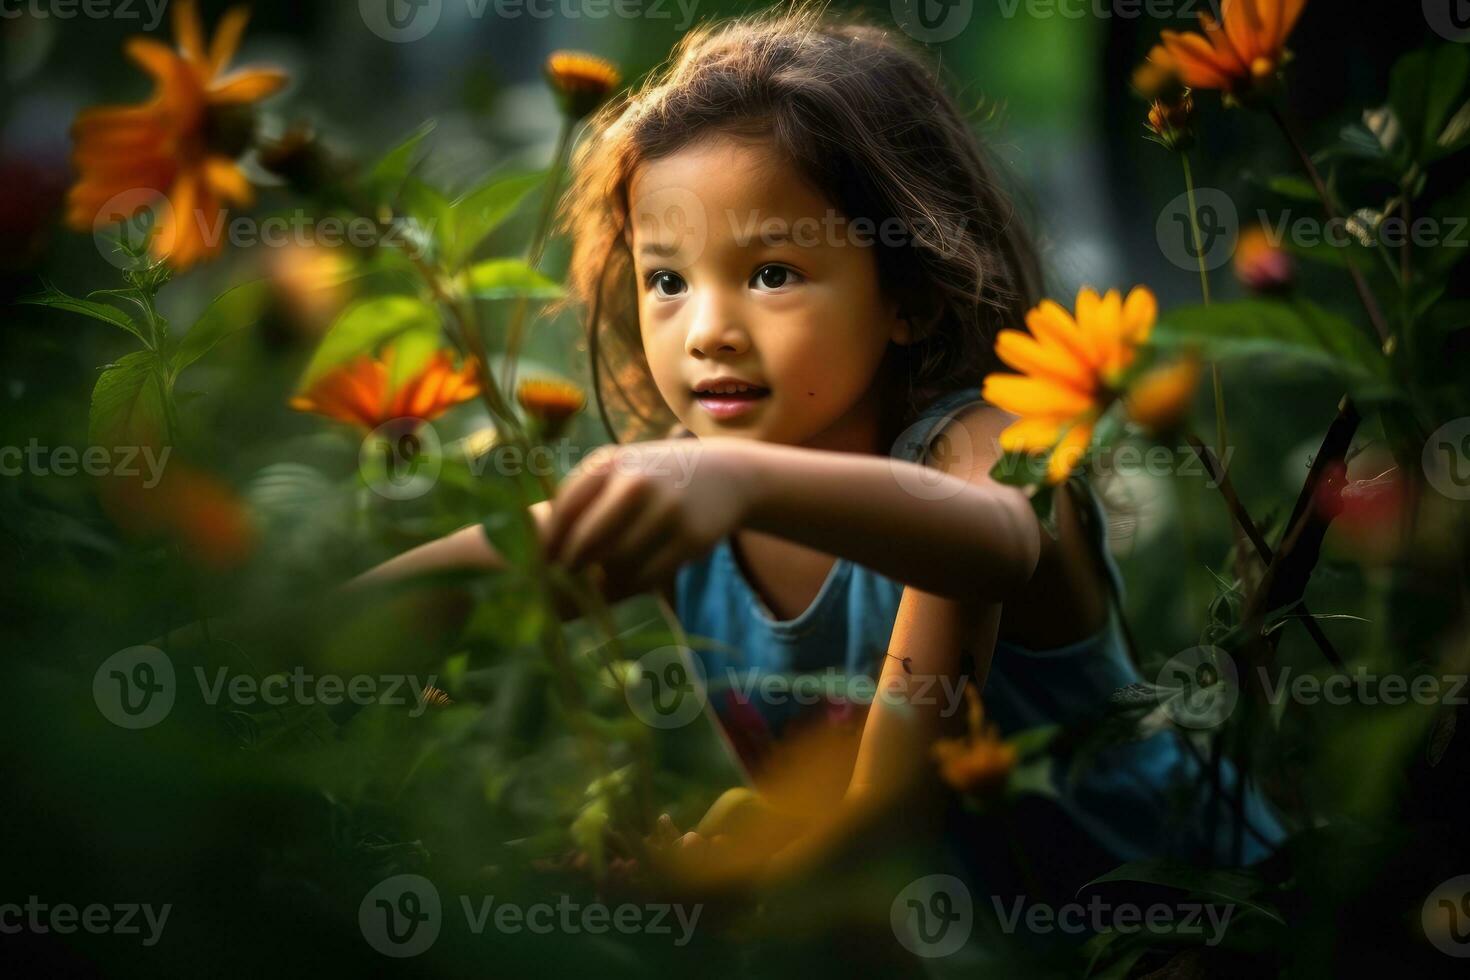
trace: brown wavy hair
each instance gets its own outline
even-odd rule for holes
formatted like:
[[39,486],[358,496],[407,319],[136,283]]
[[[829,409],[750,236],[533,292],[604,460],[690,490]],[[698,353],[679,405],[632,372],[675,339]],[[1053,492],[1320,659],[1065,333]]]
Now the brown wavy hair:
[[[675,434],[677,421],[656,390],[642,346],[628,224],[630,180],[639,166],[716,135],[766,139],[848,219],[867,217],[878,227],[902,228],[903,234],[875,242],[881,289],[911,323],[915,342],[891,347],[891,377],[905,388],[905,420],[931,395],[976,384],[996,366],[992,347],[998,327],[1021,324],[1040,291],[1039,265],[1033,245],[990,160],[936,75],[913,49],[885,29],[828,13],[822,5],[806,5],[695,27],[641,85],[612,99],[593,117],[572,162],[572,182],[562,209],[561,226],[574,240],[568,278],[568,301],[583,304],[594,392],[606,431],[618,441]],[[608,412],[612,394],[620,401],[617,422]]]

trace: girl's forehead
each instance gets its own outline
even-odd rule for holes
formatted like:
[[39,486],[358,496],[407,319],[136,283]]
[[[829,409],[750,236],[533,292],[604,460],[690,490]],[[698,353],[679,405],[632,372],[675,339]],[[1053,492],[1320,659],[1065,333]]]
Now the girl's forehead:
[[628,183],[631,239],[659,237],[701,227],[713,235],[767,223],[789,224],[801,219],[818,219],[836,213],[835,206],[766,141],[719,136],[706,139],[666,155],[639,164]]

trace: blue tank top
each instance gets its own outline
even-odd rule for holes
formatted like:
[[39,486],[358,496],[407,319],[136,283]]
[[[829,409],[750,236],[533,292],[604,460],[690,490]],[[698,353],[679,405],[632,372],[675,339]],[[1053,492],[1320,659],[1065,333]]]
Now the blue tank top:
[[[702,558],[685,564],[676,575],[676,612],[687,634],[713,641],[694,650],[712,705],[728,738],[748,767],[757,768],[791,722],[810,712],[850,716],[856,707],[842,698],[762,698],[758,681],[765,675],[818,675],[809,691],[835,679],[878,678],[905,586],[840,556],[809,607],[793,619],[778,619],[765,605],[740,570],[727,536]],[[1156,856],[1198,856],[1203,849],[1224,862],[1235,836],[1231,813],[1205,814],[1202,802],[1181,815],[1178,797],[1205,799],[1199,763],[1175,731],[1162,731],[1147,739],[1104,749],[1075,779],[1053,773],[1058,804],[1096,843],[1121,862]],[[1066,646],[1038,651],[998,640],[983,693],[986,715],[1007,735],[1036,726],[1073,724],[1100,714],[1111,692],[1142,680],[1129,655],[1116,611],[1110,606],[1109,621],[1098,633]],[[981,400],[978,387],[943,394],[930,403],[890,449],[893,458],[922,463],[933,439],[947,422]],[[1285,834],[1263,799],[1250,792],[1245,809],[1251,826],[1275,845]],[[1088,494],[1097,546],[1114,587],[1122,594],[1122,576],[1106,545],[1106,522],[1093,494]],[[1247,835],[1241,857],[1250,864],[1268,853],[1261,842]],[[1227,790],[1233,789],[1236,772],[1227,764],[1222,775]],[[1202,839],[1209,826],[1216,828],[1213,842]]]

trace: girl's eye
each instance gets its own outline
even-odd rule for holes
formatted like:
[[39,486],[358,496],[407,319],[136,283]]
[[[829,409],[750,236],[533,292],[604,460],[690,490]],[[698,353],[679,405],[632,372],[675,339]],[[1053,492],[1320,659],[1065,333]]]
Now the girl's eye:
[[684,280],[678,274],[665,270],[660,270],[652,273],[647,279],[648,288],[652,289],[656,295],[663,297],[669,297],[677,294],[682,291],[685,285]]
[[758,270],[750,283],[755,287],[762,287],[769,290],[775,290],[800,281],[800,274],[786,266],[769,264]]

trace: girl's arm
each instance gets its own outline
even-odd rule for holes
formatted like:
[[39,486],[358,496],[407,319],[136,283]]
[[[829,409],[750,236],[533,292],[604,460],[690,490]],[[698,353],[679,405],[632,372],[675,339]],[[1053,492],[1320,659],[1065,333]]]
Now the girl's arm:
[[[476,523],[400,554],[359,575],[341,587],[344,592],[381,586],[414,577],[440,572],[465,569],[492,572],[506,568],[505,560],[489,542],[481,526]],[[615,602],[636,594],[633,575],[621,574],[619,569],[593,565],[591,571],[593,580],[600,588],[606,601]],[[552,503],[546,499],[531,506],[531,514],[536,523],[540,541],[545,544]],[[558,593],[556,600],[559,617],[565,621],[575,620],[583,613],[573,595]],[[656,584],[657,590],[673,604],[672,579]]]
[[[964,715],[961,680],[984,687],[997,638],[1001,613],[1001,604],[981,598],[959,599],[936,595],[911,586],[904,589],[873,701],[867,715],[847,793],[831,820],[777,853],[762,876],[768,884],[799,875],[842,850],[925,836],[939,816],[940,788],[931,750],[937,736],[961,729]],[[996,435],[1010,420],[1005,414],[981,406],[962,414],[945,428],[947,436],[972,442],[977,452],[949,454],[935,465],[950,477],[982,488],[996,459]],[[971,675],[961,677],[965,653],[972,657]],[[1028,503],[1024,517],[1036,523]]]
[[1002,601],[1020,592],[1030,580],[1040,555],[1042,531],[1023,492],[992,481],[987,474],[995,459],[993,421],[1000,413],[981,407],[946,428],[951,450],[939,468],[861,454],[804,449],[769,443],[741,442],[738,449],[748,484],[744,527],[770,533],[856,562],[887,577],[933,595],[951,599]]

